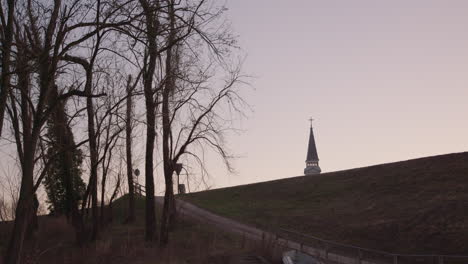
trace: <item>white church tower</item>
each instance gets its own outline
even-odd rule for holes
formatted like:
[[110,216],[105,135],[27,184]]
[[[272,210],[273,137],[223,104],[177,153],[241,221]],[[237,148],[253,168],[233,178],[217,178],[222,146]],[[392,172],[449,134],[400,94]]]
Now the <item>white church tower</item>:
[[322,173],[318,163],[319,162],[314,135],[313,130],[312,123],[313,119],[311,117],[310,122],[311,122],[309,139],[308,146],[307,157],[305,163],[306,161],[306,166],[304,170],[304,174],[307,175],[311,175],[318,174]]

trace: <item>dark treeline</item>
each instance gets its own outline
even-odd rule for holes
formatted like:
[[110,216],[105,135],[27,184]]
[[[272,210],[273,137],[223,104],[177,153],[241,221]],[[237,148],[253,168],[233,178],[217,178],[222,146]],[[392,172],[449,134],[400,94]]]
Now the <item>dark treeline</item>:
[[[168,242],[176,219],[173,177],[179,163],[206,170],[203,154],[208,149],[219,154],[229,171],[231,157],[226,150],[224,135],[232,126],[231,121],[234,114],[241,114],[245,105],[237,90],[244,83],[237,51],[236,40],[224,16],[226,8],[213,0],[143,0],[125,1],[57,0],[51,1],[29,0],[0,0],[1,89],[0,94],[0,136],[15,143],[21,180],[12,233],[3,259],[6,264],[21,263],[26,244],[34,235],[38,204],[36,193],[41,184],[46,188],[50,212],[66,215],[76,232],[76,242],[80,247],[97,240],[106,220],[104,208],[106,198],[110,205],[123,185],[129,193],[128,216],[125,223],[134,223],[135,217],[132,146],[135,142],[134,128],[139,124],[145,127],[145,240],[164,247]],[[156,215],[154,194],[156,186],[165,186],[164,202],[162,215]],[[161,153],[164,182],[155,182],[155,152]],[[157,218],[160,222],[160,230],[156,230]]]

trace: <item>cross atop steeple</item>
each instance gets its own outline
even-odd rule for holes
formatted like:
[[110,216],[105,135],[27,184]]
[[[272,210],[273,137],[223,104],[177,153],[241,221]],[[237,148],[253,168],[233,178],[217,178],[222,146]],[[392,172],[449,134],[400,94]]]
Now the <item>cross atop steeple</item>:
[[312,123],[314,119],[310,118],[309,120],[311,124],[310,125],[310,130],[308,146],[307,152],[306,163],[306,167],[304,170],[304,174],[307,175],[320,174],[321,170],[318,164],[319,160],[313,131]]

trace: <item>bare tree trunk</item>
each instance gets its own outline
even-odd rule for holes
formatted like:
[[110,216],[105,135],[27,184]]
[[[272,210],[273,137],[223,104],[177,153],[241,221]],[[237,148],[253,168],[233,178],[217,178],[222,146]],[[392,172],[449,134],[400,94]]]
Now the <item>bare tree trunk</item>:
[[[155,142],[156,133],[155,130],[155,111],[154,102],[147,102],[152,100],[152,96],[146,99],[147,111],[146,115],[147,117],[147,140],[146,144],[145,165],[146,198],[146,208],[145,212],[146,226],[146,233],[145,237],[147,241],[154,241],[155,237],[156,225],[155,206],[154,189],[153,162],[153,153]],[[145,88],[145,95],[148,94]],[[152,92],[149,93],[152,95]]]
[[146,241],[155,241],[156,229],[155,200],[154,196],[155,192],[154,187],[154,176],[153,167],[154,149],[156,133],[155,128],[155,119],[156,105],[154,97],[155,92],[153,88],[153,82],[157,56],[158,56],[156,39],[157,35],[158,22],[156,14],[156,7],[152,5],[146,0],[140,0],[146,21],[146,26],[148,42],[148,46],[147,50],[148,56],[147,64],[146,62],[143,76],[147,127],[147,137],[145,159],[145,174],[146,196],[145,212],[146,228],[146,232],[145,237]]
[[31,209],[30,217],[26,233],[26,240],[30,240],[34,238],[37,230],[38,228],[38,218],[37,213],[39,205],[39,202],[36,194],[34,194],[33,199],[33,205]]
[[103,226],[105,225],[105,214],[106,216],[105,207],[105,189],[107,177],[107,171],[105,167],[104,161],[106,157],[104,157],[103,164],[102,172],[101,187],[101,196],[100,215],[100,225]]
[[112,141],[110,141],[110,134],[112,118],[112,113],[108,118],[108,123],[106,128],[105,147],[104,154],[102,158],[102,170],[101,191],[101,195],[100,218],[100,225],[104,227],[105,221],[105,193],[107,177],[108,170],[109,166],[112,156],[111,152],[113,148],[112,147]]
[[33,200],[33,180],[34,160],[35,144],[30,144],[34,142],[28,141],[30,142],[24,142],[25,148],[22,170],[22,177],[19,201],[18,201],[13,229],[9,244],[4,260],[5,264],[17,264],[21,263],[21,254],[23,247],[26,231],[32,210]]
[[164,171],[165,180],[166,188],[164,197],[164,201],[162,217],[161,223],[160,240],[161,246],[165,246],[169,241],[169,231],[174,227],[175,213],[175,203],[173,185],[173,180],[172,176],[173,172],[172,165],[168,164]]
[[[102,227],[105,224],[106,220],[105,199],[106,183],[107,183],[109,168],[112,160],[114,147],[115,147],[117,142],[118,136],[122,130],[119,129],[115,134],[111,135],[111,129],[114,122],[118,122],[117,118],[113,121],[114,114],[110,113],[107,118],[108,118],[108,123],[106,129],[106,134],[104,144],[104,153],[101,159],[102,161],[102,170],[101,193],[101,204],[100,223]],[[109,110],[113,107],[109,106]],[[111,197],[112,200],[116,197]],[[119,176],[119,182],[120,180],[120,174]],[[115,189],[113,194],[115,194]]]
[[[93,101],[92,97],[88,97],[87,100],[88,131],[89,144],[90,148],[90,159],[91,163],[90,176],[90,185],[92,208],[92,218],[93,226],[91,238],[93,241],[97,239],[99,230],[99,226],[97,192],[97,173],[98,157],[96,137],[94,117],[94,110]],[[88,68],[87,73],[87,81],[85,91],[88,95],[92,94],[91,87],[92,89],[92,70]]]
[[101,193],[100,218],[99,223],[100,221],[100,226],[103,227],[105,223],[105,191],[106,177],[103,173],[101,183]]
[[121,167],[120,165],[120,169],[117,175],[117,182],[114,189],[113,193],[109,201],[109,210],[110,222],[114,221],[113,220],[113,202],[115,198],[119,192],[121,181],[121,176],[122,172]]
[[[173,47],[169,47],[166,53],[166,79],[165,86],[162,93],[162,115],[163,137],[163,161],[165,184],[165,191],[163,211],[161,227],[161,237],[160,241],[162,246],[167,245],[169,238],[169,231],[173,226],[173,222],[175,218],[175,211],[173,183],[173,178],[174,166],[172,156],[172,148],[170,145],[171,130],[170,115],[170,97],[175,88],[175,70],[173,66],[174,57],[173,54]],[[172,46],[175,39],[176,32],[174,28],[175,19],[174,14],[174,3],[172,0],[168,0],[168,5],[170,21],[170,30],[168,38],[168,43]]]
[[[2,63],[0,95],[0,137],[2,134],[4,117],[7,99],[11,83],[10,82],[11,71],[10,67],[11,61],[10,54],[11,56],[11,48],[13,37],[13,24],[14,16],[15,0],[8,0],[7,3],[8,9],[8,13],[6,25],[2,25],[4,34],[2,44]],[[1,11],[3,12],[3,7]]]
[[[29,82],[30,72],[24,67],[18,76],[18,87],[21,92],[21,117],[23,128],[22,134],[19,128],[19,118],[16,109],[16,103],[11,91],[9,91],[11,98],[11,106],[13,114],[12,118],[18,154],[20,159],[22,175],[20,193],[16,209],[13,230],[7,250],[4,259],[5,264],[15,264],[21,262],[21,255],[27,227],[31,219],[31,215],[33,211],[33,194],[34,196],[33,183],[36,145],[38,137],[33,131],[33,126],[27,99],[30,89]],[[18,68],[23,68],[27,59],[19,55],[16,63]],[[18,48],[20,51],[23,46],[18,44]],[[2,93],[5,87],[2,87]]]
[[132,80],[131,75],[128,76],[127,87],[126,112],[126,149],[127,169],[127,173],[129,202],[129,206],[128,217],[126,221],[128,223],[134,223],[135,219],[135,211],[134,188],[133,178],[132,157],[132,129],[131,125],[132,117],[132,99],[131,84]]

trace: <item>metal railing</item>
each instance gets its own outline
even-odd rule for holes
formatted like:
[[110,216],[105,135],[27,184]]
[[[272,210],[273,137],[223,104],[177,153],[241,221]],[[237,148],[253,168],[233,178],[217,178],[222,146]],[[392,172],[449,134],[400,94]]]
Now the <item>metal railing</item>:
[[464,255],[449,255],[427,254],[400,254],[350,245],[328,240],[286,229],[279,229],[276,233],[277,239],[289,242],[287,240],[300,241],[299,247],[299,251],[316,256],[322,259],[334,261],[338,263],[374,264],[464,264],[468,263],[468,256]]
[[140,195],[146,195],[146,190],[145,186],[142,185],[137,182],[134,182],[135,192],[136,193]]

